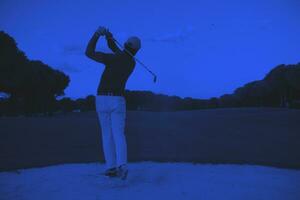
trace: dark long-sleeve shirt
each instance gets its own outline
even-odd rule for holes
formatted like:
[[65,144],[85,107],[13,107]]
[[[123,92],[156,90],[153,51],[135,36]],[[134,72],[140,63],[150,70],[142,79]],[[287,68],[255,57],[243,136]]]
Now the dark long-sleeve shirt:
[[96,45],[99,38],[99,35],[95,33],[90,40],[87,46],[86,51],[86,55],[90,58],[105,65],[105,68],[100,80],[100,82],[97,91],[98,96],[100,92],[113,92],[117,93],[124,94],[126,83],[129,77],[133,71],[136,64],[134,58],[125,51],[120,50],[115,43],[112,38],[107,38],[107,43],[109,47],[114,53],[104,53],[99,51],[95,52]]

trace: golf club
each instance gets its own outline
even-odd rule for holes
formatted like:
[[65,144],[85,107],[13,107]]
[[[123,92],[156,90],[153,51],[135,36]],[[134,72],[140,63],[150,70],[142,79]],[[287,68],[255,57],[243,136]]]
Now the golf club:
[[126,47],[125,49],[122,44],[119,43],[116,39],[112,38],[116,43],[116,44],[122,48],[128,53],[130,54],[128,55],[130,55],[139,63],[150,73],[153,75],[154,79],[153,78],[154,84],[157,80],[157,76],[144,64],[139,60],[132,55],[127,49],[126,51]]

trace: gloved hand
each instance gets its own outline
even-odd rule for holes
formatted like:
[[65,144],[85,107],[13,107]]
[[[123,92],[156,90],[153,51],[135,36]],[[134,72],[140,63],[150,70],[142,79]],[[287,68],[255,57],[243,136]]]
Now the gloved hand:
[[105,27],[101,26],[100,25],[96,31],[96,35],[97,33],[100,37],[101,36],[105,35],[107,29]]
[[106,37],[106,39],[111,38],[113,38],[113,36],[111,32],[110,33],[109,29],[106,29],[106,30],[104,34]]

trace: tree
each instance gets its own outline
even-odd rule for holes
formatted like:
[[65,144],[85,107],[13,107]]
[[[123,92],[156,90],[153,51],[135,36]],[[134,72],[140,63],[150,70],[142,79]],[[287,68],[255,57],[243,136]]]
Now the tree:
[[242,106],[262,106],[266,105],[266,97],[269,95],[270,91],[269,85],[264,81],[259,80],[257,81],[253,81],[246,84],[242,87],[237,88],[234,92],[234,95],[238,97]]
[[225,94],[221,96],[220,95],[219,102],[220,107],[239,107],[240,105],[240,100],[238,96],[233,94]]
[[300,63],[299,63],[295,65],[289,65],[287,66],[287,70],[285,74],[285,76],[289,90],[289,103],[294,103],[292,102],[298,101],[299,103],[300,97]]
[[10,98],[11,110],[14,112],[47,112],[52,110],[57,96],[64,95],[64,90],[68,85],[70,81],[69,77],[60,71],[54,69],[40,61],[30,61],[21,50],[19,50],[14,39],[2,31],[0,33],[0,92],[4,92],[10,94]]
[[279,65],[273,69],[266,75],[264,79],[270,87],[271,88],[274,100],[280,105],[278,106],[286,107],[288,103],[288,95],[289,90],[286,77],[285,74],[287,70],[287,69],[285,65]]

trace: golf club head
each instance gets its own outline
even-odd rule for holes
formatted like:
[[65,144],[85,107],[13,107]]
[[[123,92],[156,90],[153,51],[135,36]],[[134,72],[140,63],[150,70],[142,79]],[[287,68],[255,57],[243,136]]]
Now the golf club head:
[[156,80],[157,82],[157,77],[155,75],[153,80],[155,84]]

